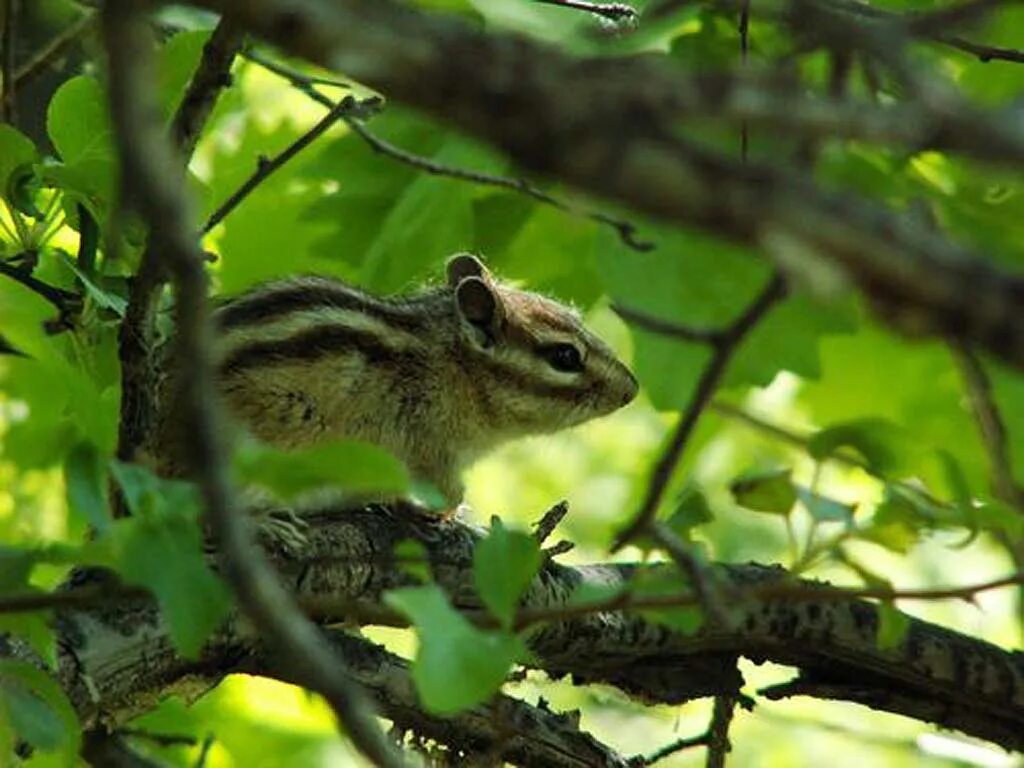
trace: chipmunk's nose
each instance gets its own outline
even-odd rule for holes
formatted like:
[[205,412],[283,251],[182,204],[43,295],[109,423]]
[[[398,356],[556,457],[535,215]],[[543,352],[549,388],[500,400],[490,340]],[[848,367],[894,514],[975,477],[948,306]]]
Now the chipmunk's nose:
[[638,392],[639,386],[638,382],[632,372],[626,369],[626,375],[627,377],[623,394],[622,405],[624,406],[630,403],[636,396]]

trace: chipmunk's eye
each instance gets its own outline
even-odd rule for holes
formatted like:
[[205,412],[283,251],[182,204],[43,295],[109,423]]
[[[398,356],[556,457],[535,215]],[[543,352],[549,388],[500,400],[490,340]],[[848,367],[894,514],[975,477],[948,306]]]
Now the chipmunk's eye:
[[579,350],[571,344],[564,343],[544,346],[539,351],[546,361],[556,370],[563,372],[578,372],[583,370],[583,361]]

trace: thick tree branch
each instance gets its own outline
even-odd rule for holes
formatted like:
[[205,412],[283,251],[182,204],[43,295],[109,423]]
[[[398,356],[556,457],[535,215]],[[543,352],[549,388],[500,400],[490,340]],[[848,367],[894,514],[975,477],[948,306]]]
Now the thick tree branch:
[[222,442],[224,434],[218,409],[206,297],[207,285],[193,220],[183,194],[183,168],[166,139],[148,88],[153,50],[135,0],[108,0],[102,12],[102,24],[110,68],[110,97],[116,144],[121,163],[124,194],[149,227],[151,250],[174,279],[177,290],[176,335],[178,365],[191,374],[183,378],[177,396],[182,420],[191,438],[192,471],[204,501],[206,521],[222,547],[223,569],[243,608],[274,651],[286,659],[298,682],[323,694],[356,747],[378,765],[390,768],[403,765],[402,759],[377,726],[361,691],[337,669],[337,661],[309,621],[300,613],[253,542],[246,518],[239,513],[233,496]]
[[[641,568],[662,568],[666,566],[604,565],[569,567],[548,561],[523,600],[524,611],[550,612],[544,623],[532,625],[526,635],[540,667],[555,677],[570,673],[576,681],[609,683],[644,701],[675,703],[702,696],[735,694],[742,683],[734,662],[738,655],[796,666],[802,684],[812,680],[820,686],[805,693],[860,702],[964,731],[1015,749],[1024,748],[1024,658],[975,639],[915,619],[898,647],[882,650],[877,647],[878,616],[875,607],[811,582],[791,581],[780,568],[717,566],[718,579],[748,597],[730,603],[728,626],[706,627],[695,636],[683,636],[631,613],[609,610],[553,620],[580,586],[626,587]],[[262,673],[270,672],[240,624],[230,624],[195,663],[177,657],[151,602],[137,598],[113,598],[102,604],[61,610],[58,627],[69,642],[61,658],[61,681],[87,724],[100,715],[118,723],[151,705],[157,692],[173,690],[187,695],[190,685],[200,691],[224,674],[243,668]],[[304,600],[318,599],[353,605],[379,605],[382,592],[409,583],[390,555],[397,543],[411,537],[425,543],[433,572],[458,609],[484,614],[473,585],[473,550],[480,533],[462,523],[376,507],[364,510],[326,509],[310,516],[310,548],[298,560],[279,558],[278,566]],[[383,703],[385,714],[403,722]],[[281,666],[290,658],[276,657]]]
[[795,170],[755,163],[743,165],[680,138],[674,126],[685,116],[729,118],[784,131],[821,133],[899,142],[898,134],[914,146],[963,151],[1013,164],[1024,162],[1024,140],[1004,116],[979,112],[949,96],[883,109],[870,105],[810,100],[755,77],[695,78],[662,63],[643,58],[580,60],[521,38],[482,33],[443,15],[422,13],[386,0],[196,0],[196,4],[226,12],[249,29],[293,53],[357,78],[503,148],[520,164],[681,224],[697,226],[762,248],[785,268],[795,269],[808,260],[826,262],[887,310],[890,323],[909,332],[950,333],[980,345],[1006,361],[1024,367],[1024,278],[1006,273],[977,254],[875,204],[823,189]]

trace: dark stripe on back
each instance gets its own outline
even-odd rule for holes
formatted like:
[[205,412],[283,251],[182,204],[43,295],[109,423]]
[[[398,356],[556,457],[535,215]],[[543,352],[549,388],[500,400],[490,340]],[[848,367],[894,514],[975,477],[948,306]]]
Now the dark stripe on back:
[[289,337],[280,340],[252,342],[233,352],[220,366],[219,371],[222,376],[232,375],[251,368],[299,361],[310,362],[333,354],[358,352],[371,364],[392,364],[408,358],[418,356],[416,352],[395,350],[382,344],[377,335],[367,331],[360,331],[334,324],[315,326]]
[[249,295],[244,295],[230,302],[217,312],[215,318],[218,326],[223,332],[242,326],[266,323],[292,313],[309,309],[332,308],[357,311],[381,320],[402,330],[411,331],[423,330],[424,324],[422,318],[413,313],[401,311],[398,307],[359,292],[340,283],[334,284],[327,281],[318,281],[305,284],[294,284]]

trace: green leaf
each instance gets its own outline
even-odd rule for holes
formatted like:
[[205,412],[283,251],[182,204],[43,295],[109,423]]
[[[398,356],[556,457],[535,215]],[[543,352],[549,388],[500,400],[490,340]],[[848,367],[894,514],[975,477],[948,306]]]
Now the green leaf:
[[[770,268],[750,250],[704,235],[638,220],[643,236],[657,244],[653,252],[641,255],[631,252],[605,227],[596,264],[608,295],[624,307],[643,310],[646,314],[693,329],[721,329],[735,320],[761,291],[770,277]],[[737,351],[727,374],[727,384],[768,384],[781,369],[811,378],[819,374],[818,341],[827,334],[849,332],[855,325],[850,307],[841,301],[827,306],[797,292],[772,309]],[[661,410],[681,410],[685,408],[709,353],[705,345],[687,342],[635,328],[637,373],[654,405]]]
[[852,524],[854,512],[857,505],[844,503],[821,495],[801,486],[797,486],[797,494],[799,499],[815,521],[820,522],[841,522],[848,525]]
[[68,454],[65,459],[64,470],[65,483],[69,509],[82,516],[98,533],[108,528],[112,521],[107,491],[106,460],[91,442],[79,442]]
[[534,578],[542,562],[542,556],[537,542],[534,537],[525,532],[507,529],[498,518],[494,518],[488,536],[478,542],[474,550],[474,581],[481,600],[506,629],[512,626],[518,602]]
[[47,164],[42,172],[45,179],[61,188],[77,202],[81,203],[89,209],[97,222],[105,222],[113,196],[117,170],[116,156],[113,149],[112,132],[104,90],[95,78],[88,76],[78,76],[65,81],[51,99],[47,112],[47,131],[61,158],[61,163]]
[[[51,624],[51,611],[34,611],[16,613],[0,614],[0,635],[7,633],[18,637],[25,641],[49,667],[55,668],[57,663],[57,652],[56,635]],[[23,594],[30,591],[43,593],[42,590],[23,589],[18,591]]]
[[63,162],[70,165],[93,160],[108,160],[113,157],[112,131],[107,108],[107,101],[99,81],[89,76],[78,76],[65,81],[51,99],[47,114],[47,131]]
[[737,503],[741,506],[756,511],[782,515],[789,515],[797,499],[797,490],[792,480],[792,469],[782,468],[765,471],[755,471],[747,473],[732,482],[730,489]]
[[391,498],[403,496],[410,489],[410,479],[407,471],[401,463],[385,450],[375,445],[357,441],[336,441],[293,451],[285,451],[255,442],[247,442],[236,451],[234,467],[240,480],[267,488],[283,499],[291,499],[306,492],[327,487],[337,488],[351,498]]
[[202,536],[198,521],[200,505],[197,491],[192,484],[158,478],[139,466],[112,462],[112,471],[124,494],[132,516],[115,522],[97,543],[108,548],[111,565],[127,583],[143,587],[153,593],[168,624],[171,638],[179,652],[187,658],[196,658],[210,634],[223,623],[231,604],[227,589],[209,568],[203,555]]
[[666,525],[676,534],[688,540],[692,529],[699,526],[714,521],[714,516],[706,498],[701,490],[693,486],[686,486],[679,494],[675,503],[675,509],[666,521]]
[[914,440],[900,427],[883,419],[865,418],[841,424],[834,425],[820,431],[809,439],[808,449],[812,456],[819,460],[827,458],[843,448],[851,448],[863,457],[872,473],[886,478],[901,474],[914,466],[917,450]]
[[[473,186],[456,179],[423,174],[413,180],[397,199],[368,251],[363,265],[361,282],[373,290],[388,293],[406,288],[412,280],[422,277],[430,268],[442,263],[449,254],[469,248],[473,242]],[[480,145],[452,135],[431,159],[446,165],[487,171],[495,164],[494,154]]]
[[413,680],[422,703],[429,712],[441,715],[452,715],[487,701],[500,689],[514,662],[527,658],[527,652],[522,642],[516,635],[506,632],[484,632],[473,626],[449,604],[443,592],[435,585],[396,590],[386,593],[384,602],[408,617],[416,627],[419,644],[412,671]]
[[8,123],[0,123],[0,190],[6,190],[8,186],[8,179],[14,170],[24,165],[34,163],[39,159],[33,142]]
[[879,650],[890,650],[898,648],[902,643],[910,627],[910,617],[898,610],[892,603],[887,601],[878,604],[877,608],[878,614],[878,629],[876,639],[876,644]]
[[44,672],[25,662],[0,658],[0,715],[10,724],[17,735],[36,748],[45,751],[58,751],[72,761],[80,749],[81,729],[75,711],[56,681]]
[[36,203],[36,196],[39,192],[41,187],[41,180],[34,162],[28,162],[15,167],[8,176],[5,188],[5,196],[12,207],[21,213],[38,220],[42,220],[45,216]]
[[86,292],[98,306],[111,311],[119,317],[123,317],[127,308],[127,299],[115,293],[106,290],[97,285],[84,270],[80,269],[76,261],[63,256],[63,261],[79,279]]

